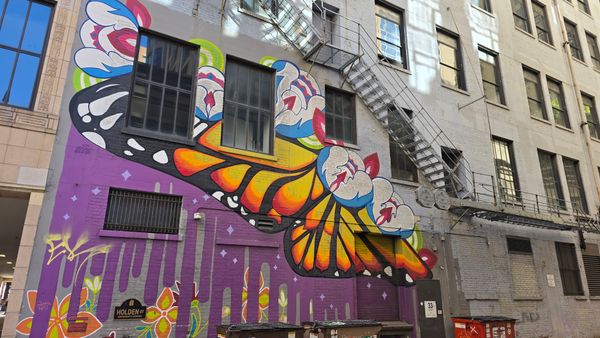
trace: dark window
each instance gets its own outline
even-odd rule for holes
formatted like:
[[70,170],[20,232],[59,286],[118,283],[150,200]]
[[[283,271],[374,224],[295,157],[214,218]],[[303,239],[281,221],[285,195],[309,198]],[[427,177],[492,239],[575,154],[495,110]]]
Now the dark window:
[[110,188],[109,192],[107,209],[104,226],[105,230],[141,232],[169,234],[178,234],[182,202],[182,197],[178,196]]
[[558,262],[564,295],[583,295],[583,291],[578,263],[574,244],[567,243],[555,242]]
[[497,138],[493,138],[493,146],[495,165],[500,195],[504,201],[515,201],[520,200],[519,184],[517,174],[512,146],[512,142]]
[[376,5],[376,25],[378,52],[381,57],[390,62],[399,64],[404,68],[408,68],[405,44],[405,30],[403,12],[398,10],[394,10],[378,3]]
[[590,296],[600,296],[600,255],[598,251],[598,246],[594,244],[588,243],[585,250],[582,253],[584,268]]
[[266,15],[266,14],[260,2],[263,1],[265,8],[268,8],[273,14],[277,15],[278,11],[278,0],[240,0],[240,7],[245,10],[261,15]]
[[225,99],[222,138],[223,145],[240,149],[264,153],[272,153],[272,148],[274,105],[275,96],[274,92],[275,70],[268,67],[239,60],[228,56],[226,66]]
[[590,55],[592,60],[593,66],[595,69],[600,71],[600,51],[598,45],[596,36],[588,32],[586,32],[586,38],[589,49]]
[[532,254],[532,250],[530,241],[531,240],[527,239],[508,237],[507,240],[508,253],[517,253]]
[[332,139],[346,142],[356,144],[356,122],[354,96],[353,94],[342,90],[330,87],[326,87],[326,110],[325,114],[326,118],[326,136]]
[[579,9],[584,12],[588,14],[590,14],[590,10],[588,2],[588,0],[577,0],[578,6]]
[[552,37],[551,33],[548,19],[545,5],[536,1],[532,1],[532,6],[535,24],[537,32],[538,39],[552,45]]
[[539,72],[524,67],[523,70],[527,96],[530,114],[531,116],[546,120],[548,119],[546,112],[545,105],[543,98],[540,81],[540,77]]
[[480,66],[481,70],[484,92],[486,99],[492,102],[504,104],[504,96],[497,53],[492,52],[480,46],[479,53]]
[[471,0],[471,4],[488,12],[491,12],[490,0]]
[[563,163],[570,199],[573,209],[580,213],[588,214],[588,208],[585,196],[585,192],[579,167],[579,162],[575,160],[569,158],[563,157]]
[[[323,33],[323,37],[328,40],[326,41],[334,46],[338,39],[339,33],[336,32],[336,19],[339,9],[336,8],[326,3],[318,1],[314,1],[312,7],[312,23],[319,31]],[[333,50],[329,50],[330,54],[334,52]]]
[[525,0],[511,0],[513,15],[515,25],[519,28],[527,32],[531,32],[528,13],[526,4]]
[[[418,177],[417,168],[407,155],[401,146],[390,137],[389,137],[391,165],[391,173],[393,178],[407,181],[418,182]],[[398,129],[405,131],[406,135],[398,135],[398,137],[404,139],[412,134],[411,129],[404,126]],[[412,111],[405,109],[404,110],[409,120],[412,119]],[[405,143],[412,143],[410,138],[403,142]],[[392,104],[389,109],[397,109]]]
[[556,155],[539,150],[538,153],[544,187],[548,205],[552,209],[565,208],[565,204],[556,161]]
[[584,93],[581,93],[586,119],[591,137],[598,139],[600,138],[600,124],[598,120],[597,110],[595,103],[595,98],[591,96]]
[[563,88],[562,83],[556,80],[547,77],[547,82],[548,86],[550,101],[553,113],[555,123],[564,127],[570,128],[570,122],[568,117],[568,113],[565,102]]
[[583,61],[583,55],[579,38],[577,31],[577,25],[567,20],[565,20],[565,25],[567,33],[568,41],[571,51],[572,57],[577,59]]
[[437,32],[440,68],[441,80],[443,84],[456,88],[465,90],[464,72],[462,66],[460,46],[460,41],[457,35],[445,31],[438,28]]
[[45,50],[53,7],[44,1],[18,0],[0,0],[0,103],[23,108],[30,109],[33,103],[34,93],[38,80],[43,61],[42,56]]
[[137,55],[135,61],[135,70],[133,90],[128,121],[128,128],[143,130],[184,139],[189,139],[193,115],[194,99],[193,91],[195,87],[196,75],[196,68],[198,57],[198,47],[183,41],[179,41],[146,31],[141,31],[139,37]]
[[451,172],[445,172],[445,189],[448,194],[453,197],[457,197],[456,192],[460,190],[461,183],[460,178],[463,173],[460,172],[462,169],[461,163],[463,159],[462,151],[454,149],[443,147],[441,149],[442,159],[447,166]]

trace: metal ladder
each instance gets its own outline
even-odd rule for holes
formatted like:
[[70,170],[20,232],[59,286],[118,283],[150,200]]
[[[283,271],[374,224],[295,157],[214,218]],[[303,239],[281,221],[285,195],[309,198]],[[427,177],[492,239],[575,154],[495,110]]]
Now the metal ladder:
[[[381,63],[390,61],[382,57],[377,43],[364,29],[360,23],[337,16],[347,21],[349,25],[336,24],[340,35],[340,47],[335,47],[329,39],[313,25],[312,19],[304,14],[302,7],[296,4],[304,0],[258,0],[261,6],[289,43],[299,50],[307,61],[321,64],[327,67],[337,69],[389,134],[392,141],[400,147],[435,189],[443,189],[453,197],[462,198],[472,197],[470,190],[472,182],[468,174],[470,170],[468,162],[464,159],[443,158],[442,153],[445,149],[453,150],[458,149],[429,114],[394,69]],[[331,57],[320,59],[318,54],[327,48],[331,50],[325,55],[342,55],[335,60]],[[312,2],[304,9],[312,12]],[[326,20],[327,16],[323,14],[321,19]],[[353,55],[344,57],[344,53]]]

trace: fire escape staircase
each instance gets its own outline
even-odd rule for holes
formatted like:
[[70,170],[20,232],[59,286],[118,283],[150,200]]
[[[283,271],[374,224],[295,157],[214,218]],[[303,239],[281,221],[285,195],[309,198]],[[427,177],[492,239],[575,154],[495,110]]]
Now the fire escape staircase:
[[[461,157],[443,156],[445,150],[458,149],[422,105],[400,75],[396,64],[384,56],[378,44],[361,24],[339,15],[332,22],[321,1],[299,0],[257,0],[262,8],[285,39],[301,53],[307,62],[339,71],[343,78],[353,89],[388,133],[392,141],[399,146],[427,180],[433,189],[445,190],[451,198],[450,211],[462,217],[476,217],[489,220],[560,230],[581,230],[600,233],[600,219],[580,216],[574,212],[566,218],[567,212],[554,208],[551,203],[539,202],[546,197],[535,195],[535,202],[522,199],[507,198],[499,189],[499,185],[491,175],[492,185],[479,183],[466,160]],[[313,20],[313,15],[318,15],[320,21],[330,30],[317,28]]]
[[[435,121],[423,107],[398,74],[381,63],[390,62],[380,56],[376,42],[369,37],[359,23],[351,29],[339,23],[328,32],[321,31],[313,24],[312,15],[308,15],[304,11],[312,12],[313,8],[299,5],[293,0],[259,0],[261,6],[288,42],[301,52],[306,61],[340,71],[343,77],[368,107],[374,116],[388,132],[392,140],[397,143],[432,186],[436,189],[443,189],[453,197],[464,198],[469,196],[469,183],[467,177],[460,177],[457,170],[469,165],[462,159],[453,164],[451,160],[441,158],[441,148],[457,149]],[[321,20],[330,26],[329,16],[325,15],[323,10]],[[345,20],[341,16],[337,20]],[[389,91],[392,86],[395,91]]]

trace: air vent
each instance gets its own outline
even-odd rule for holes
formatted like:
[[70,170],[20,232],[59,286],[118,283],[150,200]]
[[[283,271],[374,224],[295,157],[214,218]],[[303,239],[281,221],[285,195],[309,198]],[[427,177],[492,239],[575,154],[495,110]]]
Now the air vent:
[[532,253],[531,243],[528,239],[512,238],[508,237],[507,240],[508,251],[510,252],[523,253]]
[[274,220],[270,218],[258,218],[256,222],[257,227],[261,229],[268,230],[270,230],[274,228]]

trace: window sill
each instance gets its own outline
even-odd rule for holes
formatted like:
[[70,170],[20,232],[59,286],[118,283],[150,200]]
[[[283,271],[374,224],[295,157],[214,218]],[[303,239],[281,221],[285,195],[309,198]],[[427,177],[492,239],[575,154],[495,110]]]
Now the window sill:
[[275,162],[279,159],[274,155],[260,153],[251,151],[228,147],[227,146],[219,145],[217,150],[227,153],[231,154],[247,156]]
[[176,137],[171,136],[167,134],[163,134],[156,132],[147,131],[142,129],[137,129],[126,127],[121,130],[125,134],[135,136],[139,136],[164,141],[181,144],[189,146],[194,146],[193,140]]
[[579,11],[579,12],[583,14],[589,18],[593,20],[594,19],[592,15],[591,14],[581,10],[580,8]]
[[536,37],[530,32],[524,30],[516,26],[515,25],[515,29],[520,32],[533,39],[536,40]]
[[595,142],[600,143],[600,139],[595,138],[595,137],[590,136],[590,139]]
[[542,301],[544,300],[543,297],[539,296],[532,296],[528,297],[514,297],[513,300],[514,301],[518,302],[523,301]]
[[485,99],[485,102],[491,105],[501,108],[505,110],[510,111],[510,108],[504,104],[491,101],[487,99]]
[[107,230],[101,229],[98,234],[101,237],[106,237],[123,238],[130,239],[153,240],[178,241],[182,241],[183,237],[179,235],[152,233],[139,232],[123,231]]
[[556,124],[555,123],[555,127],[561,130],[563,130],[574,134],[574,133],[573,129],[569,128]]
[[600,300],[600,296],[590,296],[589,299],[593,301],[598,301]]
[[412,73],[407,69],[397,65],[388,62],[382,61],[384,60],[379,60],[378,64],[392,69],[397,70],[409,75],[412,75]]
[[422,185],[418,182],[411,181],[393,178],[394,177],[390,177],[389,180],[392,183],[400,185],[413,187],[417,187],[417,188],[421,186]]
[[472,4],[471,3],[471,8],[476,10],[494,19],[496,18],[496,15],[491,12],[488,11]]
[[325,138],[325,140],[324,140],[327,145],[334,146],[338,146],[353,149],[355,150],[360,151],[360,147],[358,145],[342,141],[334,140],[336,139]]
[[589,67],[589,65],[583,60],[581,60],[572,56],[572,59],[577,62],[587,67]]
[[470,96],[470,93],[465,90],[458,88],[447,85],[443,83],[441,83],[441,87],[442,87],[455,92],[468,96]]
[[534,120],[551,126],[552,124],[551,122],[542,118],[537,117],[530,115],[530,118]]
[[247,15],[253,17],[257,19],[268,23],[272,23],[272,22],[268,17],[249,10],[240,7],[239,6],[238,11]]
[[589,299],[586,296],[582,295],[564,295],[567,297],[573,297],[575,300],[580,301],[586,301]]
[[546,46],[552,49],[557,50],[557,48],[552,44],[539,39],[538,40],[541,44]]

